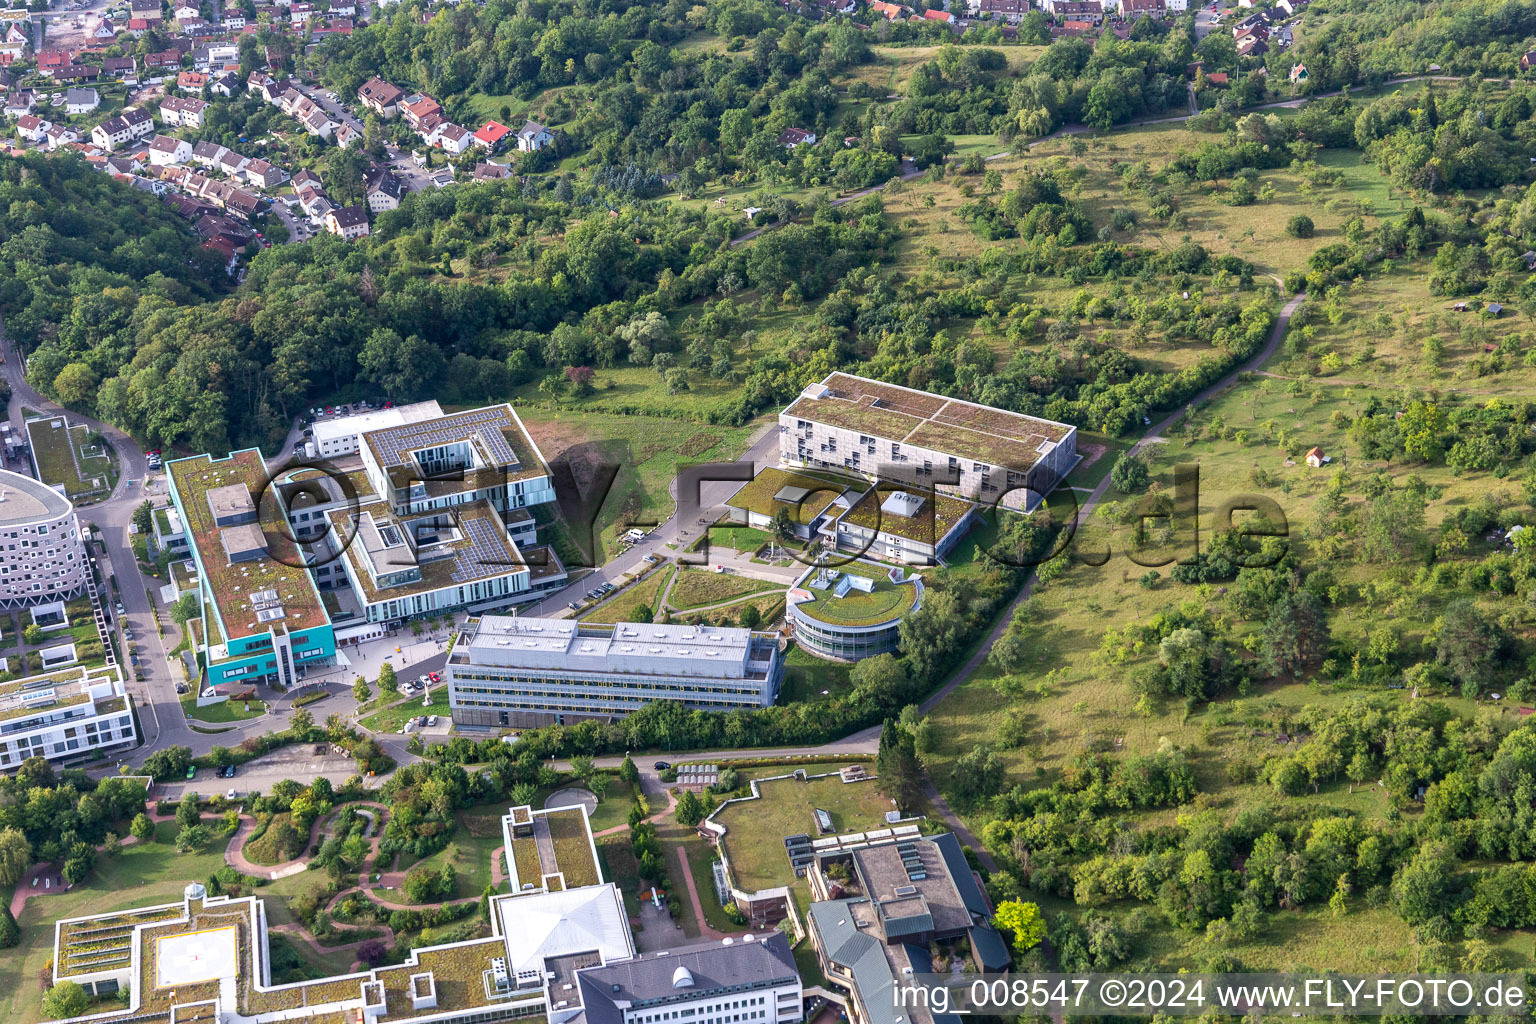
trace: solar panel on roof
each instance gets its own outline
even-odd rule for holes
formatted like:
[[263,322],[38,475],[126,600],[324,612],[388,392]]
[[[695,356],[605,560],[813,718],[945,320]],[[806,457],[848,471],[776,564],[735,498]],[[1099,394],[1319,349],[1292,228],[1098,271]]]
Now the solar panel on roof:
[[490,407],[368,432],[367,439],[376,450],[382,463],[387,466],[404,464],[407,452],[424,448],[445,446],[474,439],[482,444],[493,461],[499,465],[518,465],[520,460],[500,430],[516,426],[504,407]]

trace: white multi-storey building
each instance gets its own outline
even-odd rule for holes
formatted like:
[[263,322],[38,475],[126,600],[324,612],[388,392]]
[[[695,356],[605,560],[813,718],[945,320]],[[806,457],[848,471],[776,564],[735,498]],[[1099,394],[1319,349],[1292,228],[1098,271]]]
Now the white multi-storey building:
[[838,372],[806,388],[798,399],[780,414],[780,459],[785,466],[819,468],[923,486],[985,504],[1028,510],[1035,508],[1077,462],[1076,427]]
[[309,456],[330,459],[358,453],[362,435],[369,431],[442,417],[444,413],[435,399],[422,402],[370,411],[318,421],[312,427],[312,438],[307,445]]
[[34,479],[13,472],[0,470],[0,609],[9,609],[78,596],[87,589],[90,566],[73,504],[58,491]]
[[627,714],[655,700],[679,701],[692,709],[715,710],[766,707],[775,702],[785,669],[774,635],[740,628],[642,623],[590,624],[564,619],[483,616],[457,639],[446,669],[453,720],[458,724],[517,727]]
[[31,756],[65,761],[95,751],[132,746],[136,741],[131,706],[117,667],[91,668],[76,667],[0,684],[0,771],[14,770]]

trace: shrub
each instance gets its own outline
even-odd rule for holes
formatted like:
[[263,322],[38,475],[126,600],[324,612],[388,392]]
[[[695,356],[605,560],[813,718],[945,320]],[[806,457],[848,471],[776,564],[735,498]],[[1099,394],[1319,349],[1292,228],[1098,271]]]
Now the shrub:
[[1302,239],[1314,237],[1315,232],[1315,225],[1311,218],[1304,214],[1296,214],[1289,218],[1286,225],[1287,234],[1295,238]]

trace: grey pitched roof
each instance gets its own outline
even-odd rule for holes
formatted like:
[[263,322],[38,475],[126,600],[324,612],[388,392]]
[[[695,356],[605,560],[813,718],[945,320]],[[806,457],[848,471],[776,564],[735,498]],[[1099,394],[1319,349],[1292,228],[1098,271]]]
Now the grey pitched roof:
[[977,883],[958,840],[953,833],[944,833],[928,838],[938,849],[967,910],[985,919],[990,916],[991,911]]
[[[868,902],[862,899],[846,899],[813,903],[808,910],[827,959],[851,974],[861,1002],[873,1024],[896,1024],[901,1016],[916,1021],[924,1015],[924,1011],[903,1007],[898,1015],[895,996],[896,974],[879,938],[856,925],[853,910],[854,905]],[[915,973],[930,973],[932,966],[925,948],[911,944],[899,944],[899,949],[906,957]],[[960,1024],[957,1015],[932,1013],[933,1024]]]
[[700,999],[715,991],[742,991],[748,988],[769,988],[794,982],[798,974],[787,938],[781,933],[775,932],[750,941],[738,940],[729,945],[717,942],[671,950],[663,955],[648,955],[629,961],[582,970],[579,975],[581,998],[587,1024],[618,1024],[625,1018],[620,1003],[632,1009]]
[[968,934],[974,958],[984,970],[997,971],[1006,968],[1011,961],[1011,955],[1000,933],[988,925],[978,925],[969,930]]

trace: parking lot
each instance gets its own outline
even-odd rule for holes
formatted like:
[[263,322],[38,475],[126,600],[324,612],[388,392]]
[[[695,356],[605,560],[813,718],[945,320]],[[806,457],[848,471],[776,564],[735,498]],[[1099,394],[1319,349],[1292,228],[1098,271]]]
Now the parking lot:
[[[254,792],[268,793],[276,783],[285,779],[293,779],[305,784],[322,775],[338,786],[357,773],[356,763],[349,757],[338,755],[327,743],[325,755],[317,753],[317,745],[305,744],[283,748],[262,756],[238,768],[233,779],[220,778],[213,770],[199,769],[194,779],[157,783],[152,795],[158,799],[177,800],[188,793],[195,792],[205,796],[225,793],[232,788],[239,797]],[[382,784],[382,779],[366,780],[371,785]]]

